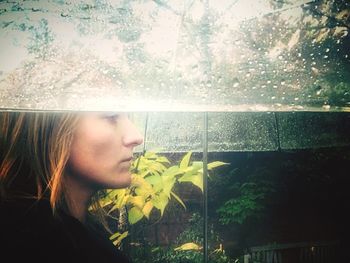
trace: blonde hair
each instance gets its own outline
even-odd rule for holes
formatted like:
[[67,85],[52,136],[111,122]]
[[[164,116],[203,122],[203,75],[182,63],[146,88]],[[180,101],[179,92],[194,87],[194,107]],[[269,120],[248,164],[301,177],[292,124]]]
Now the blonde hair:
[[38,199],[45,198],[49,199],[53,211],[65,205],[64,196],[65,187],[64,184],[64,175],[66,166],[68,161],[75,128],[78,120],[78,115],[73,113],[24,112],[2,112],[0,115],[0,184],[0,193],[1,199],[5,199],[18,196],[23,197],[33,197]]

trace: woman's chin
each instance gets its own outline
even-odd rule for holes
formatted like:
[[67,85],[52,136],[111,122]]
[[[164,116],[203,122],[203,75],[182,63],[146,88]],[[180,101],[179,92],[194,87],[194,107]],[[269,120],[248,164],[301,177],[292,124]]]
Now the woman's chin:
[[129,172],[125,172],[125,173],[117,175],[117,179],[115,183],[113,184],[113,188],[117,188],[115,189],[121,188],[125,188],[130,186],[131,184],[131,173]]

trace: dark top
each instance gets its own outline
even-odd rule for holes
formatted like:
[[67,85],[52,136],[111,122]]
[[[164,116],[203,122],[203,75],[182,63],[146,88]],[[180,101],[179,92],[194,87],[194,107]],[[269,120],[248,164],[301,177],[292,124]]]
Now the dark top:
[[62,212],[58,218],[53,216],[49,201],[37,201],[21,199],[20,201],[9,201],[0,203],[0,262],[33,262],[37,263],[46,262],[81,262],[88,263],[92,262],[105,263],[130,263],[129,259],[118,250],[108,238],[108,236],[86,227],[77,219]]

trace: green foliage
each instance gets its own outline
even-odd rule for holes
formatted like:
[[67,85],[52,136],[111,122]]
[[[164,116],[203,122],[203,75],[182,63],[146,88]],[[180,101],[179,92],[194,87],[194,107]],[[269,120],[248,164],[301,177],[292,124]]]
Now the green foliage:
[[[204,223],[203,218],[199,213],[193,213],[192,216],[189,221],[189,227],[187,228],[180,234],[175,243],[177,245],[179,245],[190,241],[198,244],[202,244],[203,242],[203,227]],[[214,239],[213,241],[212,239],[210,243],[213,243]]]
[[262,216],[265,206],[265,201],[269,198],[271,193],[275,191],[275,187],[270,178],[269,180],[269,174],[267,170],[263,169],[252,171],[252,173],[245,178],[240,180],[238,178],[239,174],[237,169],[231,172],[231,177],[232,183],[225,182],[228,186],[231,197],[227,200],[217,210],[220,217],[219,222],[224,225],[227,225],[233,223],[243,224],[248,218],[258,218]]
[[[135,224],[144,217],[149,218],[150,214],[154,208],[159,209],[161,217],[162,216],[170,200],[174,199],[178,202],[186,209],[186,206],[173,190],[175,184],[184,182],[191,183],[203,191],[203,162],[194,162],[190,163],[191,152],[187,153],[182,159],[179,165],[174,165],[167,167],[171,162],[165,157],[152,152],[148,152],[143,156],[139,157],[132,165],[132,170],[136,170],[137,165],[137,172],[132,174],[132,182],[130,188],[124,189],[110,190],[105,198],[100,200],[103,206],[112,205],[110,212],[126,205],[129,209],[128,219],[131,224]],[[217,167],[226,164],[221,162],[208,163],[208,169],[211,170]]]
[[[191,183],[203,191],[203,163],[198,161],[190,162],[192,152],[188,152],[182,159],[179,165],[170,165],[170,161],[165,157],[153,152],[146,152],[144,156],[141,156],[133,162],[131,169],[133,169],[131,186],[127,189],[108,190],[107,195],[100,199],[100,203],[102,207],[109,207],[109,213],[122,208],[126,206],[128,213],[127,215],[128,221],[131,225],[135,224],[145,218],[149,219],[150,215],[154,209],[159,210],[161,218],[166,208],[171,200],[177,201],[186,210],[186,206],[179,196],[173,191],[175,184],[186,183]],[[217,161],[208,164],[208,170],[212,170],[227,163]]]
[[[134,255],[134,263],[146,263],[150,262],[157,263],[199,263],[203,262],[203,251],[202,247],[203,241],[203,218],[198,213],[194,213],[189,221],[189,226],[179,236],[173,245],[168,248],[164,248],[151,246],[140,248],[136,248],[147,252],[141,257],[141,251],[133,251]],[[221,240],[219,239],[218,234],[213,231],[213,228],[210,228],[208,262],[211,263],[229,263],[237,262],[227,256],[222,246]]]
[[110,240],[113,240],[113,244],[115,245],[119,245],[124,238],[127,237],[128,233],[128,231],[127,231],[123,233],[122,234],[118,232],[114,234],[110,237]]
[[265,193],[259,189],[258,185],[254,183],[245,183],[238,186],[239,196],[238,198],[232,198],[225,202],[223,206],[222,206],[217,210],[221,217],[219,221],[223,224],[226,225],[230,223],[236,222],[241,224],[249,217],[256,215],[260,212],[263,208],[261,201],[263,201],[265,197]]

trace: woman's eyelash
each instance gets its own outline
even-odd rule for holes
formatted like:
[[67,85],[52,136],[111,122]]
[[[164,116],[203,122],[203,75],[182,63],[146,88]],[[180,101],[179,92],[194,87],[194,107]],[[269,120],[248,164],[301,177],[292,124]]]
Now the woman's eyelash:
[[110,114],[105,114],[104,117],[105,118],[108,120],[115,122],[116,122],[119,116],[119,114],[112,113]]

